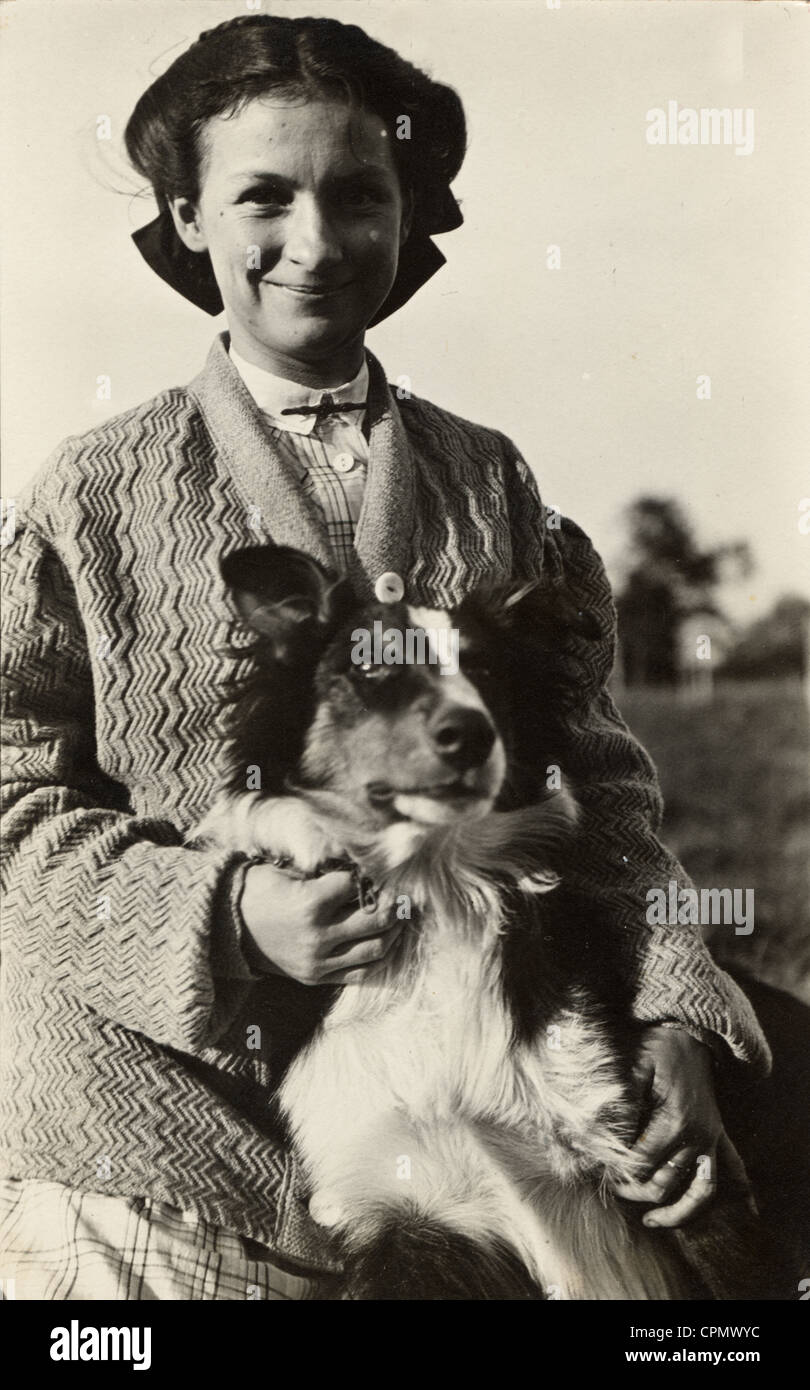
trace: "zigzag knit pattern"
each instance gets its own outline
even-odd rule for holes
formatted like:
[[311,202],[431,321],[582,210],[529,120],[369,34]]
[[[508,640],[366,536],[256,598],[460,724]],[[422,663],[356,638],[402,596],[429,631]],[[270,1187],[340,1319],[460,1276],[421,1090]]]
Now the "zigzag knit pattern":
[[[182,834],[211,805],[222,772],[225,691],[249,660],[228,649],[235,617],[217,568],[223,551],[270,540],[300,546],[328,560],[326,540],[299,507],[222,340],[217,340],[200,377],[59,446],[18,506],[17,536],[3,553],[5,878],[1,1133],[4,1171],[11,1176],[47,1178],[81,1188],[168,1200],[316,1268],[335,1268],[321,1234],[309,1217],[296,1169],[272,1110],[273,1087],[289,1054],[323,1008],[323,993],[278,978],[255,979],[241,957],[237,903],[244,867],[238,856],[187,849]],[[484,578],[539,576],[568,588],[600,620],[602,639],[572,648],[570,676],[581,696],[570,739],[585,817],[575,885],[598,901],[633,987],[639,1021],[674,1021],[700,1037],[723,1038],[734,1055],[766,1070],[768,1049],[746,998],[712,961],[695,928],[647,926],[646,892],[687,874],[657,840],[662,802],[651,761],[623,723],[604,687],[614,659],[615,613],[603,565],[587,538],[572,522],[551,529],[530,471],[508,439],[422,401],[396,402],[370,353],[370,462],[366,522],[358,527],[356,585],[362,593],[384,568],[400,568],[411,601],[451,607]]]

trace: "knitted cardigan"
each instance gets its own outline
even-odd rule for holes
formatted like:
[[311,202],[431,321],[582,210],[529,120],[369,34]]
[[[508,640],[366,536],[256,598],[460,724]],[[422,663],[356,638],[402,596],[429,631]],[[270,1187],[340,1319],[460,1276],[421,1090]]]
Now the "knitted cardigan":
[[[222,768],[225,687],[250,664],[248,655],[227,650],[236,619],[217,567],[224,550],[271,541],[296,546],[331,564],[324,522],[279,458],[229,357],[223,333],[199,377],[60,445],[19,502],[16,535],[4,552],[5,878],[1,1132],[4,1172],[122,1195],[151,1195],[266,1243],[287,1259],[325,1270],[336,1266],[311,1218],[294,1159],[284,1144],[273,1108],[274,1081],[323,1001],[320,991],[274,976],[255,977],[241,956],[238,900],[246,864],[238,855],[184,847],[183,834],[213,802]],[[606,688],[614,657],[615,614],[604,568],[587,537],[573,523],[549,524],[530,470],[508,438],[417,399],[396,400],[377,359],[368,352],[370,465],[351,578],[363,598],[386,570],[403,576],[407,601],[439,608],[455,605],[482,579],[538,576],[568,589],[600,622],[601,639],[577,647],[572,674],[581,689],[573,771],[584,810],[576,887],[596,899],[633,993],[636,1020],[680,1024],[699,1037],[721,1038],[736,1057],[767,1071],[769,1052],[751,1008],[732,980],[714,965],[695,928],[647,925],[647,890],[690,880],[656,837],[663,808],[653,765],[621,720]]]

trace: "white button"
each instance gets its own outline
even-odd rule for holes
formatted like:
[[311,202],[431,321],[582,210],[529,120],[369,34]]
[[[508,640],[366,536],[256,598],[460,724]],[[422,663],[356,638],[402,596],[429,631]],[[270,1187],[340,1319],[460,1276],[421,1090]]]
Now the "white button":
[[384,572],[376,582],[374,590],[377,600],[382,603],[395,603],[401,601],[404,595],[404,585],[400,576],[394,572]]
[[346,473],[353,469],[356,461],[352,455],[343,451],[331,459],[331,465],[337,472]]

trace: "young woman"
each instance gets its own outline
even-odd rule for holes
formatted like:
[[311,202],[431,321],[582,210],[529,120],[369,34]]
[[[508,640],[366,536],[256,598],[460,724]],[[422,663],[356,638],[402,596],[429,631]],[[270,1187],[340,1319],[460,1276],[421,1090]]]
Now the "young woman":
[[185,847],[182,838],[216,796],[225,689],[240,659],[221,655],[235,617],[218,571],[224,551],[269,541],[301,547],[366,593],[436,606],[456,605],[484,575],[564,583],[601,623],[602,639],[579,653],[574,673],[582,692],[573,771],[585,809],[575,886],[598,902],[633,991],[641,1085],[652,1101],[641,1144],[649,1178],[624,1195],[655,1205],[647,1221],[677,1225],[713,1196],[714,1176],[698,1158],[714,1155],[723,1130],[713,1094],[712,1057],[768,1069],[768,1050],[748,1001],[710,959],[695,929],[648,926],[648,889],[689,880],[656,838],[662,805],[653,767],[616,712],[606,688],[614,653],[614,613],[603,565],[576,525],[549,526],[531,472],[508,438],[414,398],[400,400],[364,343],[365,330],[403,304],[444,261],[429,238],[462,221],[450,188],[465,153],[460,99],[356,28],[328,20],[251,16],[232,20],[206,33],[143,94],[125,138],[132,163],[152,185],[161,215],[134,239],[157,274],[203,309],[228,317],[198,378],[61,445],[34,481],[6,557],[5,658],[7,692],[5,1102],[0,1274],[17,1277],[17,1298],[327,1298],[340,1295],[339,1272],[279,1131],[271,1100],[282,1067],[323,1006],[323,985],[362,988],[366,969],[392,945],[393,928],[357,909],[351,877],[340,871],[301,883],[272,866]]

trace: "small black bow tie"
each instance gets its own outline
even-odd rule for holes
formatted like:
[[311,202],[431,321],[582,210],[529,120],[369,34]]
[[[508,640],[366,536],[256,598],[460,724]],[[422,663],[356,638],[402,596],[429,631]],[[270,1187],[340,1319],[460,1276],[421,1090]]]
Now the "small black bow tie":
[[308,415],[314,415],[318,424],[329,415],[352,410],[366,410],[366,403],[336,402],[330,393],[324,392],[318,405],[298,408],[286,408],[279,412],[283,415],[295,414]]

